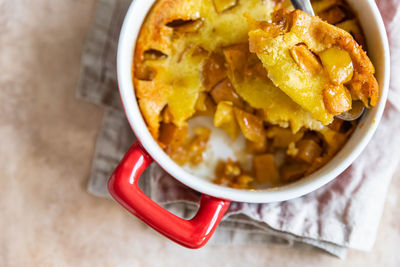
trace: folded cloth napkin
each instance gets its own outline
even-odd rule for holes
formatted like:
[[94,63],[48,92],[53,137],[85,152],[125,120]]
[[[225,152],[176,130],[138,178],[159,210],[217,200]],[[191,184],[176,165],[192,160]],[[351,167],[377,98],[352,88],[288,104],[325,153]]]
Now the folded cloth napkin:
[[[225,217],[210,242],[216,244],[279,244],[289,246],[319,248],[341,258],[345,257],[347,248],[367,251],[372,249],[383,208],[386,192],[393,173],[400,160],[400,134],[400,76],[392,75],[389,99],[382,121],[373,139],[360,157],[347,170],[331,183],[316,191],[307,195],[293,200],[277,203],[264,204],[232,203]],[[90,193],[103,197],[107,197],[106,181],[135,138],[122,110],[117,88],[115,63],[118,37],[123,19],[131,0],[99,0],[93,28],[90,33],[82,58],[82,68],[80,81],[77,91],[77,97],[107,107],[102,128],[98,137],[88,189]],[[199,199],[199,194],[189,189],[172,178],[154,163],[143,175],[141,186],[144,192],[157,202],[176,214],[188,218],[194,213]],[[377,4],[382,12],[391,43],[392,73],[400,73],[400,63],[396,65],[392,62],[400,62],[400,0],[378,0]]]

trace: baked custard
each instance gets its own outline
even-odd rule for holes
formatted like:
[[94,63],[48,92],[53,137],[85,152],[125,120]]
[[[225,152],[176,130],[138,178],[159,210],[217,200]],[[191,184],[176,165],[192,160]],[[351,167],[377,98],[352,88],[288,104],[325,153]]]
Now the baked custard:
[[[351,109],[354,101],[358,101],[368,108],[376,105],[380,91],[374,75],[374,67],[362,48],[366,48],[364,37],[356,16],[345,2],[340,0],[316,0],[311,2],[318,17],[313,17],[301,11],[294,10],[289,1],[277,0],[158,0],[149,13],[142,27],[136,46],[133,68],[133,82],[140,109],[150,131],[159,144],[174,161],[181,165],[195,167],[207,160],[206,151],[210,148],[213,131],[220,131],[231,140],[229,146],[234,147],[236,140],[244,140],[245,146],[240,149],[241,157],[220,159],[213,166],[215,173],[213,182],[230,187],[246,189],[273,187],[295,181],[314,172],[324,165],[342,148],[357,125],[357,121],[345,122],[334,116]],[[212,121],[212,127],[202,125],[192,126],[191,121],[207,117]]]

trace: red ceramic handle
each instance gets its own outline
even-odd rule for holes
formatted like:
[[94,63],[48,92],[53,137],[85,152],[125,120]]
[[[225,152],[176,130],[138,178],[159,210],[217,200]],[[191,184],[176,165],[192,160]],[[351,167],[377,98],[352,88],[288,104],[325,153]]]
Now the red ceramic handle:
[[138,181],[141,174],[153,161],[138,141],[129,150],[112,175],[108,183],[108,188],[113,198],[133,214],[157,231],[174,241],[188,248],[199,248],[205,245],[212,235],[229,206],[230,201],[219,199],[206,195],[202,195],[199,210],[193,219],[189,220],[185,220],[174,215],[154,202],[141,191],[138,186]]

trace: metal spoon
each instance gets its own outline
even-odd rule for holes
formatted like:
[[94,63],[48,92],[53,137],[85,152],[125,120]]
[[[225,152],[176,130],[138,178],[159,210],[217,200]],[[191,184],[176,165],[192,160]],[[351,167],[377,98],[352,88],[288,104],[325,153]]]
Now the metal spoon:
[[[352,121],[357,119],[361,117],[365,111],[365,107],[358,101],[354,101],[352,107],[352,109],[336,116],[338,118],[347,121]],[[291,0],[291,2],[295,9],[298,9],[303,11],[313,16],[315,16],[315,14],[311,4],[310,0]]]
[[310,0],[291,0],[291,2],[295,9],[298,9],[303,11],[313,16],[315,16],[315,14],[312,6]]

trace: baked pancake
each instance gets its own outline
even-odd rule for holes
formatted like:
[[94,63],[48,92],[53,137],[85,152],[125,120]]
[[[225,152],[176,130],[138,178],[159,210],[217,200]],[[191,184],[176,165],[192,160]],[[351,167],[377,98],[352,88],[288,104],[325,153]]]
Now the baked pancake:
[[[301,128],[320,129],[322,124],[312,118],[311,114],[289,99],[287,95],[273,85],[269,79],[260,79],[255,76],[246,76],[243,80],[235,79],[236,73],[229,72],[229,68],[235,63],[225,61],[222,51],[231,46],[242,44],[248,43],[248,27],[246,14],[252,18],[269,19],[272,11],[279,7],[274,1],[248,0],[237,3],[234,7],[219,14],[215,7],[216,0],[197,1],[168,0],[157,2],[142,28],[135,54],[135,77],[134,81],[140,107],[151,132],[156,139],[158,137],[162,111],[167,107],[168,111],[172,116],[172,121],[178,126],[182,126],[186,120],[195,113],[195,104],[201,92],[208,91],[219,82],[228,76],[235,85],[236,92],[253,106],[264,110],[266,122],[287,127],[291,126],[294,132]],[[254,64],[254,54],[252,60],[248,62],[249,51],[247,44],[241,52],[246,57],[239,60],[239,64]],[[232,55],[232,60],[237,60],[236,55]]]
[[[248,38],[248,30],[247,19],[242,15],[246,12],[256,19],[270,19],[270,14],[276,7],[276,3],[272,1],[253,0],[233,1],[229,6],[226,1],[212,0],[163,0],[157,1],[142,27],[135,53],[134,82],[141,110],[152,134],[156,138],[158,137],[162,111],[167,106],[171,113],[173,122],[181,126],[185,120],[195,113],[195,104],[201,92],[209,90],[226,75],[225,69],[216,62],[207,65],[204,72],[211,71],[212,75],[205,74],[202,78],[203,66],[206,59],[221,51],[222,47],[228,46],[232,44],[247,42]],[[202,80],[212,76],[208,84],[203,84]],[[181,101],[185,101],[185,107],[181,108]]]

